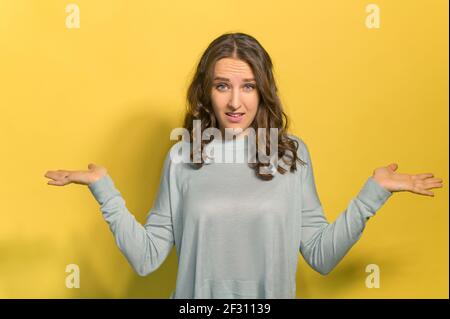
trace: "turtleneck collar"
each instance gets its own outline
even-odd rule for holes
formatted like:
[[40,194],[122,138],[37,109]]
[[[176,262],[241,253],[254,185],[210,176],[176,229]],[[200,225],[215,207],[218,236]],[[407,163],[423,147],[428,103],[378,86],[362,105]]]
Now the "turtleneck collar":
[[247,138],[244,137],[246,136],[237,135],[233,141],[233,137],[230,139],[225,139],[223,136],[221,140],[216,138],[211,141],[208,145],[210,145],[214,147],[223,147],[224,150],[243,150],[248,149],[248,142]]

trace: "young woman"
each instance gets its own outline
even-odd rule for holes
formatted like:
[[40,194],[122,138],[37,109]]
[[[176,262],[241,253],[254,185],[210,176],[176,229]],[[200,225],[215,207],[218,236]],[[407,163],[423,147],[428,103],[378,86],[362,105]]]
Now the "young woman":
[[[145,277],[161,265],[175,244],[178,260],[177,286],[171,298],[296,298],[296,273],[299,251],[310,266],[321,274],[326,275],[336,266],[360,237],[367,222],[394,192],[405,191],[423,195],[434,196],[430,189],[442,187],[442,179],[436,178],[430,173],[412,175],[398,173],[396,163],[375,169],[360,191],[334,222],[329,224],[324,214],[316,189],[310,154],[304,140],[287,132],[288,122],[279,99],[269,55],[255,38],[242,32],[221,35],[211,43],[202,56],[187,94],[188,107],[184,127],[189,136],[173,145],[165,158],[156,199],[144,225],[140,224],[128,210],[105,167],[89,164],[88,171],[50,170],[44,175],[51,179],[49,185],[63,186],[72,183],[87,185],[97,201],[121,251],[138,274]],[[210,157],[201,155],[200,161],[194,161],[194,137],[200,130],[215,129],[226,136],[225,128],[239,131],[235,142],[228,138],[203,139],[199,142],[201,153],[209,147],[214,147],[213,160],[217,150],[238,152],[259,149],[268,151],[270,145],[277,144],[276,158],[281,160],[276,166],[263,161],[259,152],[254,161],[232,162],[208,161]],[[190,162],[180,161],[178,149],[189,145]],[[248,132],[264,128],[263,135],[256,134],[256,144],[251,144]],[[267,128],[276,128],[275,139]],[[200,124],[196,130],[195,121]]]

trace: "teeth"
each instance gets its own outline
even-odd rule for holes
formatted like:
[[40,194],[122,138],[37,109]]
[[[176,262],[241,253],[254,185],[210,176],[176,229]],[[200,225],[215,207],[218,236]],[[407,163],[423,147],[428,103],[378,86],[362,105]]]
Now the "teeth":
[[238,117],[243,115],[243,113],[228,113],[226,114],[234,117]]

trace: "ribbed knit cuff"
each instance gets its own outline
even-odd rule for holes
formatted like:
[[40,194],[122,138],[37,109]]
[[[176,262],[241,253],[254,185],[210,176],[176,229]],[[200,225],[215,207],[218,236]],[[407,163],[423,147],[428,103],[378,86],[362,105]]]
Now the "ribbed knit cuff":
[[387,200],[391,195],[392,197],[392,192],[388,191],[377,182],[373,177],[369,177],[357,196],[357,198],[363,202],[364,204],[368,206],[373,215]]
[[106,175],[101,178],[93,183],[89,184],[88,187],[91,192],[99,204],[102,205],[110,198],[120,193],[116,188],[113,181],[109,175]]

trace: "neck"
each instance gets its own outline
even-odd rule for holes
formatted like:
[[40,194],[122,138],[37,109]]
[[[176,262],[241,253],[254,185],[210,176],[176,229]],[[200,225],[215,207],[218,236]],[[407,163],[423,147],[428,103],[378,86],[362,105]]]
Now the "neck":
[[228,135],[224,128],[221,129],[222,139],[225,141],[233,140],[234,136],[236,140],[241,139],[248,135],[248,130],[246,130],[246,129],[239,133],[238,134],[238,130],[234,131],[232,130],[228,130]]

